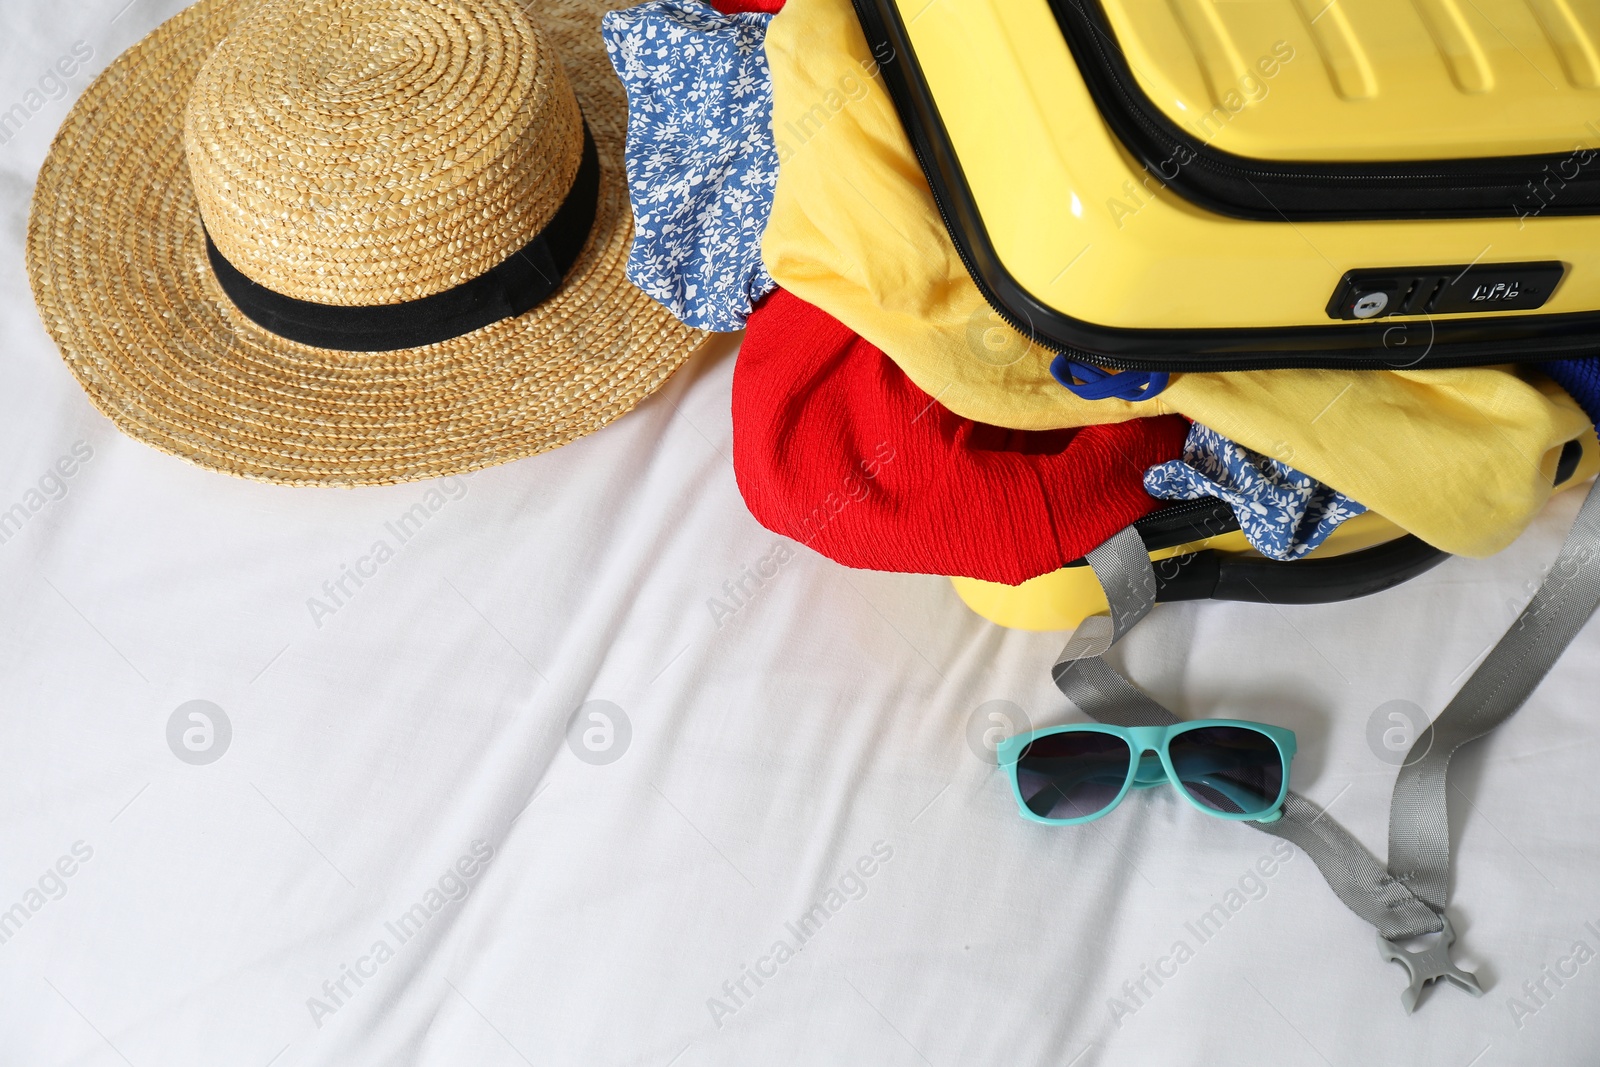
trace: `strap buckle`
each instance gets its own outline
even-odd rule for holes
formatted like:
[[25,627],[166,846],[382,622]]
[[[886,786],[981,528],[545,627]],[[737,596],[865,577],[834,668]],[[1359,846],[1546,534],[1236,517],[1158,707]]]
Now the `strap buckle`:
[[1392,940],[1377,934],[1380,955],[1384,960],[1399,962],[1407,969],[1411,983],[1401,994],[1401,1003],[1408,1015],[1414,1012],[1423,987],[1434,980],[1442,978],[1475,996],[1482,996],[1483,992],[1475,973],[1463,970],[1454,963],[1449,950],[1457,938],[1447,915],[1441,913],[1442,928],[1433,944],[1414,950],[1405,948],[1399,942],[1410,938]]

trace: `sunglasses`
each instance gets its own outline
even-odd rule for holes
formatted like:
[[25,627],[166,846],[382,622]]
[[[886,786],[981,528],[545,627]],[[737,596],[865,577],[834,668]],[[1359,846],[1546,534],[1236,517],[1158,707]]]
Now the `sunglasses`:
[[1206,814],[1225,819],[1270,822],[1280,819],[1297,740],[1292,730],[1241,720],[1202,720],[1166,726],[1128,727],[1091,723],[1067,725],[1015,735],[998,745],[999,764],[1007,770],[1019,808],[1026,819],[1054,825],[1080,824],[1102,817],[1118,805],[1132,788],[1145,788],[1171,782],[1188,802]]

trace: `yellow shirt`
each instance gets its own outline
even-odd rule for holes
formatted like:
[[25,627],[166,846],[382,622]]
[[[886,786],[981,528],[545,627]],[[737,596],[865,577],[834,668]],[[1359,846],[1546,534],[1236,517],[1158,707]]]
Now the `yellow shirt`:
[[763,260],[779,284],[833,315],[892,358],[920,388],[963,417],[1006,427],[1043,430],[1177,412],[1323,481],[1441,549],[1470,557],[1492,554],[1511,542],[1548,499],[1560,446],[1591,428],[1579,406],[1544,376],[1502,368],[1389,371],[1290,370],[1176,375],[1164,394],[1146,402],[1080,400],[1047,373],[1052,355],[1009,328],[989,308],[959,261],[848,0],[790,0],[769,26],[766,45],[774,86],[773,126],[781,168],[763,248]]

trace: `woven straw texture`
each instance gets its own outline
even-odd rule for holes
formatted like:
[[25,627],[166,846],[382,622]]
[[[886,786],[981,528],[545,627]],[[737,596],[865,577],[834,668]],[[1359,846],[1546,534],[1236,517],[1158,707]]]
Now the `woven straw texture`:
[[[625,280],[624,269],[632,234],[622,159],[627,103],[604,57],[598,19],[612,5],[584,0],[537,0],[526,9],[504,0],[204,0],[161,26],[115,61],[88,89],[60,130],[36,186],[28,237],[28,271],[45,325],[94,404],[130,436],[213,470],[284,484],[379,485],[469,471],[557,447],[616,419],[665,381],[702,340]],[[479,274],[525,244],[551,217],[577,169],[582,136],[574,94],[596,142],[602,173],[594,231],[559,292],[530,312],[436,345],[388,352],[339,352],[285,341],[242,317],[221,292],[206,262],[200,205],[220,250],[251,277],[284,294],[327,304],[384,305],[439,292]]]

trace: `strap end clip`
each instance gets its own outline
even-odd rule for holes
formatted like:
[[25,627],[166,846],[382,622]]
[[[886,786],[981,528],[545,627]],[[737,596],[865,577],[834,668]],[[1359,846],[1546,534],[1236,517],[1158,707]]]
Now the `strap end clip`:
[[1449,950],[1457,938],[1447,915],[1441,913],[1442,928],[1434,942],[1424,948],[1408,949],[1400,943],[1411,938],[1389,939],[1377,934],[1380,956],[1387,961],[1399,962],[1407,969],[1411,983],[1401,994],[1401,1003],[1408,1015],[1414,1012],[1424,987],[1431,982],[1442,978],[1477,997],[1484,993],[1475,973],[1463,970],[1454,963]]

